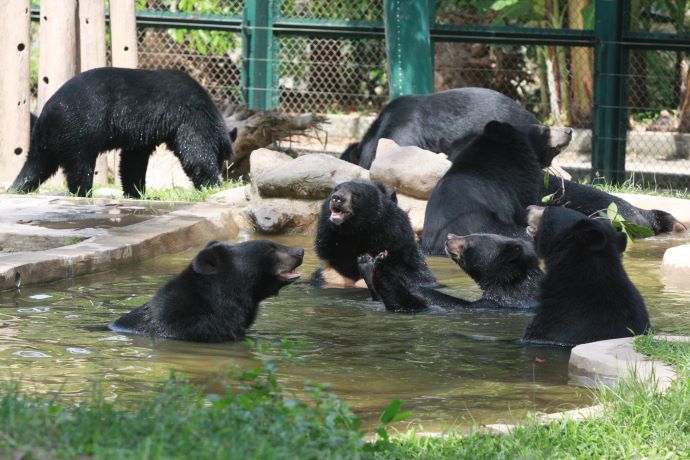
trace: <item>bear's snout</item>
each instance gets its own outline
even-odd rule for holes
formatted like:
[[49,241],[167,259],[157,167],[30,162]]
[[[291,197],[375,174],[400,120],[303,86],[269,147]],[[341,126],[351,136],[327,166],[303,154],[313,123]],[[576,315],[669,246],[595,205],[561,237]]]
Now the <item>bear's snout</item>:
[[446,253],[455,261],[458,262],[467,243],[466,238],[462,236],[458,236],[451,233],[450,232],[447,236],[446,246],[445,244]]

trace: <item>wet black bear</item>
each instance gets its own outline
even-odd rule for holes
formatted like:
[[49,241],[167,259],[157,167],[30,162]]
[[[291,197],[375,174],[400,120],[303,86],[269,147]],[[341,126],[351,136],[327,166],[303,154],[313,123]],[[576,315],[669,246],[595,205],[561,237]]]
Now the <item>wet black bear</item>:
[[546,273],[542,281],[538,305],[533,319],[526,329],[523,341],[530,343],[569,346],[645,333],[649,328],[649,318],[643,299],[628,277],[622,265],[621,254],[626,249],[627,241],[625,234],[615,231],[608,221],[589,218],[581,213],[567,208],[531,206],[528,211],[531,230],[535,235],[535,244],[538,256],[544,260]]
[[83,196],[91,192],[96,161],[99,154],[107,150],[120,149],[120,176],[124,193],[128,196],[139,196],[145,189],[145,179],[149,158],[158,144],[166,143],[179,159],[183,169],[197,188],[217,184],[223,162],[233,157],[232,142],[236,136],[236,131],[229,133],[221,115],[207,93],[194,79],[181,71],[113,68],[98,68],[81,73],[68,81],[47,101],[35,124],[27,160],[11,188],[22,193],[33,191],[61,167],[65,171],[69,192]]
[[375,157],[379,138],[393,139],[400,146],[415,146],[434,152],[442,152],[439,139],[455,139],[470,133],[480,133],[487,122],[494,120],[509,122],[516,124],[538,124],[537,119],[518,103],[503,94],[489,89],[468,87],[448,90],[428,95],[407,95],[401,96],[390,102],[379,114],[359,143],[351,144],[340,158],[369,169]]
[[531,242],[489,234],[475,234],[462,237],[450,234],[446,243],[446,252],[483,290],[483,297],[476,301],[469,301],[451,296],[425,286],[416,285],[399,276],[395,270],[386,270],[387,254],[386,250],[373,257],[367,253],[359,257],[359,269],[369,288],[385,305],[388,311],[419,312],[433,306],[449,308],[528,308],[536,306],[536,299],[539,283],[542,277],[538,259]]
[[655,209],[649,210],[638,208],[623,199],[607,193],[594,187],[562,179],[551,175],[545,188],[542,181],[541,196],[553,195],[549,205],[569,207],[589,216],[601,210],[606,210],[611,202],[616,203],[618,211],[622,217],[631,222],[651,229],[655,234],[666,233],[677,233],[686,231],[686,227],[670,214],[664,211]]
[[[432,255],[443,255],[447,233],[466,235],[473,233],[491,233],[516,238],[525,238],[526,216],[525,208],[539,200],[540,183],[543,179],[542,168],[549,166],[554,156],[571,141],[572,132],[571,128],[551,128],[539,125],[513,125],[505,122],[491,121],[484,128],[483,132],[468,143],[465,137],[452,144],[456,157],[451,166],[433,190],[427,204],[421,241],[423,250]],[[457,142],[461,143],[462,151],[456,152]]]
[[189,266],[159,289],[149,302],[119,318],[109,326],[113,331],[134,333],[174,339],[205,342],[221,342],[241,339],[256,318],[259,302],[278,293],[281,288],[295,281],[300,276],[295,270],[303,261],[304,249],[285,246],[268,241],[250,241],[232,245],[216,241],[212,241],[196,255]]
[[[435,279],[418,247],[408,215],[397,204],[397,197],[394,191],[385,187],[381,183],[362,180],[343,182],[336,186],[328,198],[323,202],[318,222],[315,246],[317,255],[342,276],[355,280],[361,278],[357,260],[360,255],[365,253],[376,254],[387,249],[389,255],[387,265],[407,282],[417,285],[435,285]],[[319,281],[321,272],[317,271],[313,277],[313,281]]]
[[500,306],[512,308],[528,308],[536,306],[539,287],[543,274],[539,266],[539,260],[531,242],[522,239],[510,238],[493,234],[471,234],[467,236],[459,236],[449,233],[446,245],[446,251],[453,261],[478,284],[483,291],[483,299],[492,301]]

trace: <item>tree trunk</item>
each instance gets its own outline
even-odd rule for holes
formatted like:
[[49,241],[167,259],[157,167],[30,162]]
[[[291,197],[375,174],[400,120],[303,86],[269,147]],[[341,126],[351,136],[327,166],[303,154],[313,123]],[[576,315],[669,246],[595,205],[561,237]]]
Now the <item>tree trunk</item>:
[[113,67],[138,68],[137,45],[137,34],[135,8],[135,4],[134,0],[119,0],[110,2],[111,36],[111,46]]
[[685,82],[685,86],[681,102],[680,109],[680,121],[678,131],[686,133],[690,133],[690,68],[686,73]]
[[[593,77],[593,49],[582,47],[573,47],[570,51],[570,61],[572,93],[572,98],[570,108],[570,116],[571,122],[574,126],[581,127],[590,126],[592,119]],[[590,0],[568,0],[568,12],[569,28],[574,29],[584,29],[584,21],[581,13],[582,9],[590,4]]]

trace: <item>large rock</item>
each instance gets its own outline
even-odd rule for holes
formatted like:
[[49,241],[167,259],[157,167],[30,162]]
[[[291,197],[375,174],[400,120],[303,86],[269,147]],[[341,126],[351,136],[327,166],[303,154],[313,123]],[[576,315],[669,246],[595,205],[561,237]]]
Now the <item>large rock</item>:
[[350,163],[325,154],[307,154],[261,174],[255,179],[257,190],[262,197],[272,198],[322,199],[327,197],[335,186],[342,182],[358,179],[369,179],[369,171]]
[[666,289],[683,291],[687,292],[690,278],[690,244],[686,244],[667,249],[664,254],[661,268],[662,280]]
[[378,180],[386,185],[394,187],[399,191],[405,194],[416,198],[427,199],[436,184],[449,168],[451,163],[445,155],[435,153],[413,146],[401,146],[389,139],[381,138],[378,143],[376,156],[370,170],[372,180]]
[[308,231],[315,223],[318,217],[320,208],[320,201],[310,200],[273,199],[257,200],[245,211],[245,215],[255,232],[272,234]]
[[398,206],[408,214],[412,225],[413,231],[419,236],[422,234],[427,201],[407,196],[403,194],[397,194],[398,202]]
[[251,177],[255,178],[265,172],[276,168],[284,164],[293,160],[290,156],[284,153],[264,148],[260,148],[250,153],[250,173]]

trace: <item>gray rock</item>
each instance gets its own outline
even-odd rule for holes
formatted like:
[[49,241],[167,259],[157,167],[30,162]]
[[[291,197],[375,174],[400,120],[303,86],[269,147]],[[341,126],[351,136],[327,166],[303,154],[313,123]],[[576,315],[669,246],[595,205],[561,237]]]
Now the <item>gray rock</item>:
[[369,171],[358,166],[325,154],[307,154],[261,174],[255,180],[257,190],[262,197],[272,198],[322,199],[328,196],[334,187],[341,182],[358,179],[369,179]]
[[293,160],[290,156],[284,153],[264,148],[260,148],[250,153],[250,173],[252,177],[256,178],[264,172],[268,171]]
[[93,193],[93,198],[101,198],[110,199],[123,198],[123,192],[121,189],[109,188],[97,188]]
[[318,217],[320,208],[320,201],[310,200],[270,199],[266,200],[256,200],[244,214],[256,232],[274,234],[292,232],[304,232],[314,225]]
[[370,170],[372,180],[377,180],[388,186],[394,187],[400,192],[416,198],[428,199],[435,185],[450,167],[451,163],[445,155],[432,152],[413,146],[401,146],[389,139],[381,138],[378,143],[376,156]]

